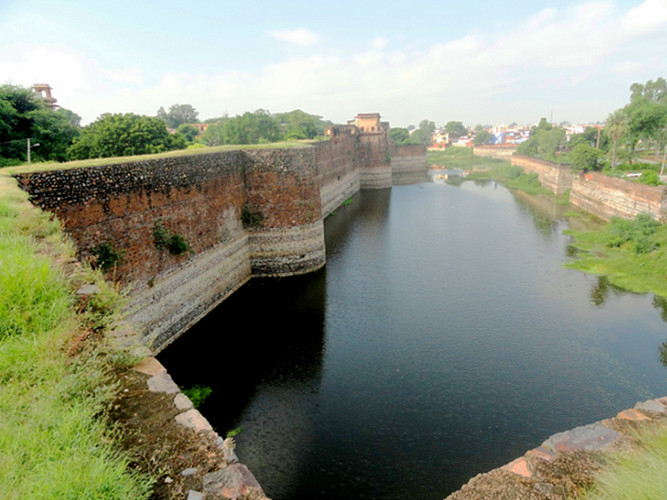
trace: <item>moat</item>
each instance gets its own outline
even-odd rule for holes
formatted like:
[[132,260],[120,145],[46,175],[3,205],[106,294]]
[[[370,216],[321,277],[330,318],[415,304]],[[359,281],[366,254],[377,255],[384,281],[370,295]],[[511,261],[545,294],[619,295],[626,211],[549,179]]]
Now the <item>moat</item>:
[[650,295],[635,295],[616,290],[599,278],[562,267],[568,256],[568,223],[563,207],[513,193],[498,184],[465,182],[458,186],[427,181],[394,187],[390,190],[363,191],[325,220],[327,267],[314,274],[297,278],[251,281],[158,356],[183,389],[197,384],[212,387],[212,393],[200,409],[220,434],[239,428],[236,451],[272,499],[442,499],[476,474],[503,465],[536,446],[553,433],[609,417],[641,400],[667,395],[667,369],[660,362],[660,348],[667,340],[667,305]]

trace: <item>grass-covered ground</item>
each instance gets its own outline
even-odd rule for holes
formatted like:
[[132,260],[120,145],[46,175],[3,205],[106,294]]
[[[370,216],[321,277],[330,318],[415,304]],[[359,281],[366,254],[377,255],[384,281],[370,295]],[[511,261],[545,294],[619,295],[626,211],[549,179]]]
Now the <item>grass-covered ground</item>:
[[[151,481],[129,473],[126,458],[116,451],[111,423],[105,418],[105,411],[115,390],[109,372],[122,361],[120,355],[105,348],[102,333],[117,305],[118,295],[97,274],[82,269],[72,280],[66,277],[64,267],[74,254],[73,248],[65,241],[58,223],[31,205],[6,171],[0,169],[0,499],[139,499],[147,497]],[[75,298],[74,288],[85,282],[95,282],[102,292],[85,304]]]
[[593,274],[606,276],[613,285],[637,293],[653,293],[667,298],[667,225],[661,225],[651,219],[648,215],[640,214],[635,220],[615,218],[600,229],[592,231],[567,231],[573,238],[572,246],[578,251],[574,259],[566,264],[569,267]]
[[603,472],[596,478],[596,482],[593,488],[581,497],[585,500],[617,499],[621,500],[662,499],[667,496],[667,428],[663,427],[651,431],[647,431],[639,436],[641,445],[636,452],[625,452],[616,454]]

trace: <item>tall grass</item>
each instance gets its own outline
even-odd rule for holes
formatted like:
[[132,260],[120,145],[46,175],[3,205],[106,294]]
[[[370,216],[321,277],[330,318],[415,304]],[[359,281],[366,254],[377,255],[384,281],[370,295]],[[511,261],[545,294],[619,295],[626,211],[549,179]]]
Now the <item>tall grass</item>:
[[0,171],[0,499],[108,499],[147,498],[150,482],[129,472],[127,459],[115,449],[110,424],[104,419],[104,410],[115,390],[110,378],[110,358],[98,345],[88,346],[78,355],[70,354],[72,338],[87,327],[75,313],[72,289],[55,258],[65,260],[72,256],[72,248],[64,241],[58,223],[27,203],[25,196],[7,174]]
[[587,500],[615,499],[622,500],[655,499],[664,499],[667,495],[667,426],[651,432],[644,432],[639,438],[641,445],[637,451],[620,453],[614,456],[610,464],[598,477],[593,488],[580,498]]

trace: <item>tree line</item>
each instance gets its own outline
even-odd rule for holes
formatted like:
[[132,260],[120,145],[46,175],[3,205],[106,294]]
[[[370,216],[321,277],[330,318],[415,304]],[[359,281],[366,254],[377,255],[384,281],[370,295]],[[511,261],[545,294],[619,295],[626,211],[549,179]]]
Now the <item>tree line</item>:
[[658,172],[663,175],[667,158],[667,81],[661,77],[654,81],[650,80],[643,84],[634,82],[630,87],[630,100],[625,106],[610,113],[607,118],[603,128],[589,127],[583,133],[572,135],[568,141],[565,130],[551,124],[544,118],[534,127],[528,140],[517,147],[517,153],[545,159],[570,163],[574,171],[605,171],[613,172],[629,170],[643,170],[641,181],[650,184],[659,184]]
[[262,109],[233,117],[225,116],[200,122],[197,111],[191,104],[173,104],[167,111],[161,106],[154,117],[129,113],[104,113],[93,122],[82,128],[80,115],[63,108],[52,109],[40,94],[29,88],[8,84],[0,85],[0,167],[21,164],[28,160],[28,147],[31,161],[62,161],[155,153],[192,147],[215,146],[227,144],[255,144],[289,140],[314,139],[323,135],[325,127],[334,123],[300,110],[274,114]]

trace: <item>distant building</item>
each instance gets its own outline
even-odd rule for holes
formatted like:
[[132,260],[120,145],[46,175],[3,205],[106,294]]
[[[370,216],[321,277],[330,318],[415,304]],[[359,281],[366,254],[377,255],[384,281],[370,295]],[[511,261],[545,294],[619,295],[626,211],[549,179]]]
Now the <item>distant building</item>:
[[350,120],[346,123],[349,125],[356,126],[360,133],[368,134],[369,133],[387,133],[389,130],[389,123],[380,121],[380,113],[361,113],[356,116],[354,120]]
[[47,105],[52,109],[58,108],[60,106],[56,104],[57,100],[52,96],[51,92],[52,88],[48,84],[42,83],[37,83],[33,85],[33,90],[41,94],[45,101]]

